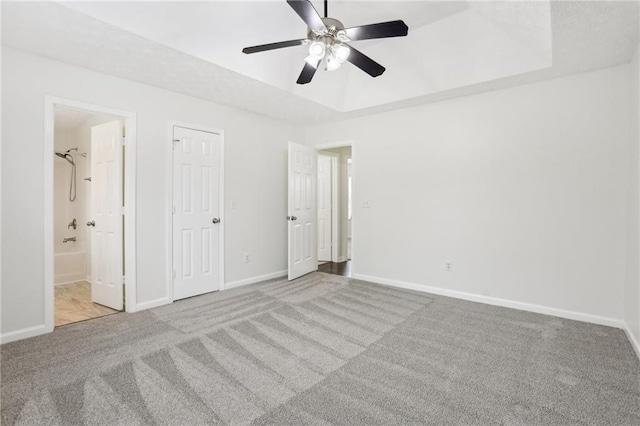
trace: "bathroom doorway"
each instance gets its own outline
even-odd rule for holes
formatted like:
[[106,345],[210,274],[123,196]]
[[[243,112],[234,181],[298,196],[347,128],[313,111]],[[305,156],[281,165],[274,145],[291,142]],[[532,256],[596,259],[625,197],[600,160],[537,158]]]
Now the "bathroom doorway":
[[47,279],[50,291],[46,292],[45,314],[51,328],[126,311],[133,311],[130,300],[131,289],[125,289],[125,283],[135,285],[133,271],[135,251],[125,249],[133,244],[133,217],[127,217],[129,212],[134,213],[126,201],[132,199],[132,182],[127,181],[132,169],[126,147],[133,122],[131,116],[63,100],[50,103],[49,126],[46,139],[51,150],[49,203],[52,219],[44,234],[51,238],[52,253],[46,254],[45,262],[50,261]]

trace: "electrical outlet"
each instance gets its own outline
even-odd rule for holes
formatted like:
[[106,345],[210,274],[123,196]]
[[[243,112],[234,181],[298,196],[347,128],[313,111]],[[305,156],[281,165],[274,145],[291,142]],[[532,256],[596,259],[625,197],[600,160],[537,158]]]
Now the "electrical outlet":
[[244,256],[244,263],[250,263],[250,255],[249,253],[245,253]]
[[368,200],[364,200],[362,204],[362,208],[370,208],[371,206],[371,202]]
[[453,268],[453,263],[451,262],[446,262],[445,265],[445,271],[450,272],[452,272]]

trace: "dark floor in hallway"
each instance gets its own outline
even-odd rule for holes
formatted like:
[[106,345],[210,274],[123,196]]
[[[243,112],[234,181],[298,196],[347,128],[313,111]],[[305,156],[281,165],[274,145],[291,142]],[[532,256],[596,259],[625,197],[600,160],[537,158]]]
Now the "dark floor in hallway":
[[321,272],[342,276],[351,277],[351,262],[349,259],[348,261],[336,263],[334,262],[328,262],[318,266],[318,271]]

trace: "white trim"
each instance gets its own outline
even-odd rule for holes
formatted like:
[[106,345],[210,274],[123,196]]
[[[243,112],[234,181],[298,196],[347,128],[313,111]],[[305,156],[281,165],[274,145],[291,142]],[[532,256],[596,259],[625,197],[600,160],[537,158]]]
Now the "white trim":
[[167,132],[169,136],[169,142],[166,146],[167,169],[165,186],[167,190],[167,202],[166,211],[168,216],[166,221],[167,225],[166,234],[166,238],[167,244],[165,248],[166,252],[165,255],[167,268],[166,273],[166,280],[165,293],[167,298],[173,301],[173,143],[174,122],[170,121],[167,125]]
[[625,323],[624,325],[624,329],[625,333],[633,348],[638,358],[640,359],[640,341],[637,340],[633,334],[629,326]]
[[504,299],[445,289],[383,278],[359,274],[352,274],[352,278],[379,284],[433,294],[492,305],[559,317],[567,319],[608,326],[618,328],[624,328],[624,324],[622,320],[618,319],[549,307]]
[[349,146],[353,147],[355,145],[355,141],[353,140],[346,140],[344,141],[333,142],[318,144],[313,146],[314,149],[319,150],[324,150],[345,147]]
[[338,195],[338,156],[334,154],[331,158],[331,201],[332,205],[331,209],[332,221],[331,242],[332,246],[331,251],[331,258],[332,262],[338,262],[339,254],[338,228],[339,224],[338,219],[339,218],[338,209],[340,206]]
[[53,329],[48,327],[44,324],[39,325],[18,330],[7,333],[0,335],[0,344],[4,344],[36,336],[49,333],[53,331]]
[[136,307],[137,312],[138,311],[147,310],[153,308],[170,304],[174,303],[171,297],[165,297],[163,298],[157,299],[146,302],[139,303]]
[[230,289],[239,287],[264,281],[277,278],[286,278],[288,273],[287,269],[279,271],[249,278],[227,283],[225,285],[225,289]]
[[[137,117],[135,113],[105,107],[53,96],[45,95],[44,102],[44,162],[43,166],[44,178],[44,294],[44,332],[51,332],[54,328],[54,258],[53,205],[54,142],[55,108],[60,107],[79,110],[87,112],[111,115],[124,119],[126,132],[124,149],[126,158],[124,173],[125,222],[124,243],[126,276],[125,293],[125,312],[136,312],[137,257],[136,246],[136,151]],[[40,329],[40,325],[34,328]]]
[[322,152],[318,151],[318,160],[321,155],[330,158],[331,170],[331,218],[331,262],[339,262],[339,252],[338,229],[339,224],[338,219],[338,207],[340,207],[338,193],[338,161],[339,155],[331,152]]
[[167,234],[167,240],[168,242],[166,256],[168,268],[167,271],[167,296],[172,302],[173,300],[173,150],[174,128],[178,127],[211,133],[219,135],[221,140],[220,148],[219,169],[219,215],[220,219],[219,228],[219,290],[221,291],[226,289],[224,278],[225,253],[225,229],[226,221],[224,215],[225,212],[224,207],[224,147],[225,135],[222,129],[196,124],[182,122],[173,120],[168,122],[169,143],[167,145],[168,170],[171,172],[167,173],[168,202],[167,211],[169,216]]
[[[65,274],[64,278],[68,280],[69,281],[58,282],[54,282],[54,286],[58,286],[62,285],[71,284],[83,281],[87,281],[84,274],[82,274],[82,277],[78,279],[71,280],[69,279],[69,275],[73,276],[74,274]],[[57,276],[60,277],[62,276]]]
[[[351,209],[352,216],[351,221],[351,252],[350,263],[352,275],[358,271],[354,268],[357,264],[357,260],[354,255],[356,238],[355,229],[356,219],[357,215],[356,210],[358,210],[354,204],[355,194],[357,193],[355,184],[356,180],[356,144],[354,141],[351,145],[351,185],[352,191],[350,200],[352,204]],[[348,245],[345,253],[345,261],[349,260],[348,251]],[[349,234],[347,228],[347,244],[348,244]],[[347,203],[349,202],[349,198],[347,194]],[[347,174],[349,169],[347,164]]]
[[[55,303],[54,288],[54,258],[55,254],[54,245],[54,203],[53,199],[54,189],[54,139],[55,117],[55,107],[56,103],[54,98],[45,95],[44,108],[44,149],[43,153],[44,195],[44,227],[43,231],[44,247],[43,246],[44,256],[43,260],[44,266],[44,286],[43,290],[44,296],[44,330],[40,333],[45,333],[53,331],[55,323],[54,315],[55,317],[54,307]],[[40,327],[38,326],[27,328],[26,330],[37,329]],[[24,337],[31,337],[28,331]]]
[[127,113],[130,115],[125,116],[125,137],[124,141],[125,161],[125,168],[124,172],[125,176],[124,200],[125,204],[124,209],[124,224],[125,230],[124,234],[125,246],[125,308],[126,312],[137,312],[137,259],[136,220],[136,185],[137,163],[137,116],[133,113]]

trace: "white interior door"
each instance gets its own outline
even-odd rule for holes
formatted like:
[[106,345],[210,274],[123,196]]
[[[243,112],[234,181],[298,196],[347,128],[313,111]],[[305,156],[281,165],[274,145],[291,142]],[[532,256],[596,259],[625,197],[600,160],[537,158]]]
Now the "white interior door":
[[317,241],[318,239],[317,251],[318,261],[332,261],[332,231],[333,227],[332,220],[332,157],[324,154],[318,154],[317,206],[318,212],[318,228]]
[[218,290],[220,285],[220,205],[219,201],[221,136],[213,133],[179,127],[175,126],[174,130],[173,159],[173,299],[176,300]]
[[311,272],[317,270],[317,199],[316,195],[317,175],[317,153],[315,149],[295,143],[289,142],[288,153],[288,241],[288,278],[291,280]]
[[91,242],[91,287],[92,301],[117,310],[123,310],[123,287],[124,277],[123,244],[123,127],[119,120],[92,127],[91,150],[91,216],[87,225],[92,229]]

